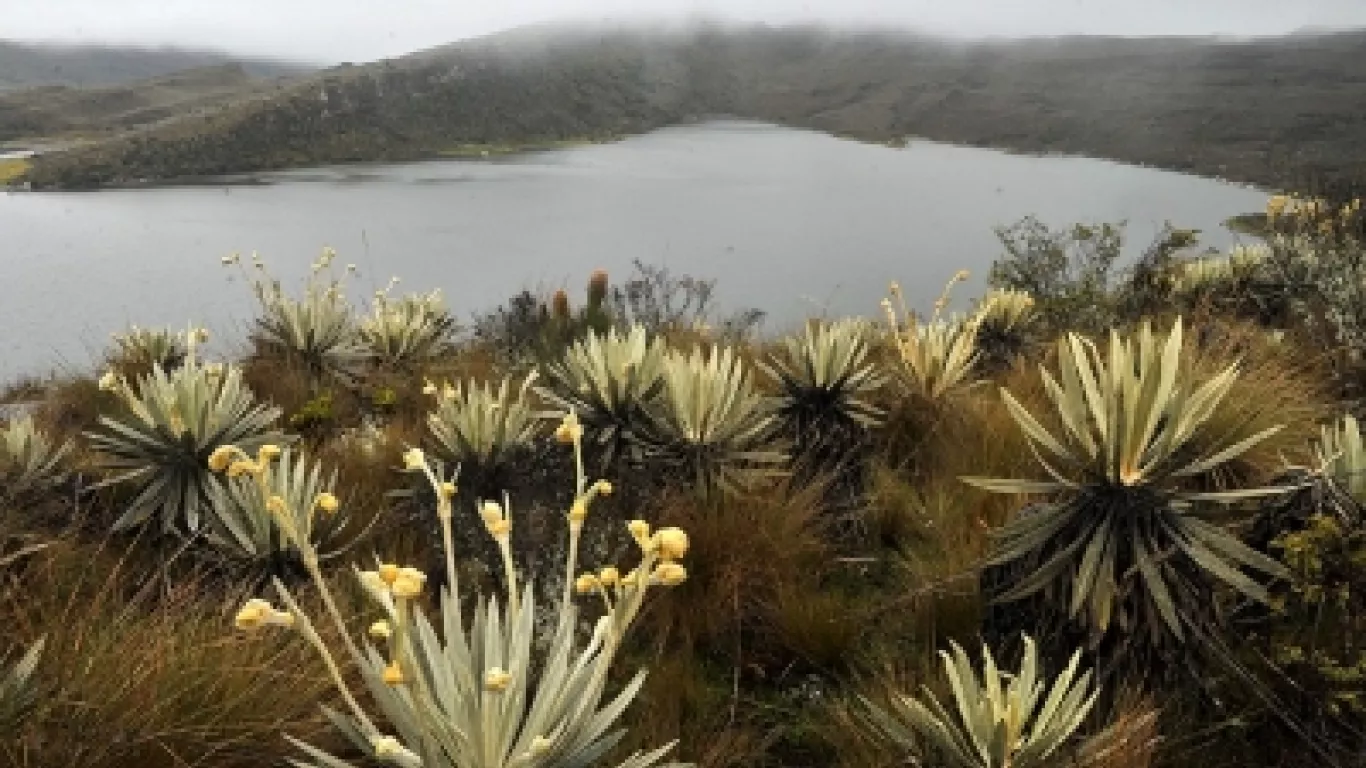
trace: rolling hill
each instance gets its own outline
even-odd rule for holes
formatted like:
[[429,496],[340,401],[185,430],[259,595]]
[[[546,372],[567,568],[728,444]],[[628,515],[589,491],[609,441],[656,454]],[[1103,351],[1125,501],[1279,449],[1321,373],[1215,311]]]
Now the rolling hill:
[[301,64],[240,58],[217,52],[167,48],[148,49],[91,45],[63,45],[19,42],[0,40],[0,90],[46,86],[91,87],[130,83],[186,70],[237,64],[254,77],[268,78],[301,74],[313,68]]
[[373,64],[331,69],[212,112],[164,120],[145,130],[37,159],[27,178],[37,187],[83,187],[329,163],[430,157],[463,145],[519,145],[568,139],[600,139],[719,114],[816,129],[875,142],[915,137],[1023,151],[1083,154],[1277,186],[1360,179],[1366,171],[1366,31],[1260,40],[1075,38],[960,43],[882,31],[835,31],[812,27],[737,27],[701,24],[683,28],[536,28],[460,43]]

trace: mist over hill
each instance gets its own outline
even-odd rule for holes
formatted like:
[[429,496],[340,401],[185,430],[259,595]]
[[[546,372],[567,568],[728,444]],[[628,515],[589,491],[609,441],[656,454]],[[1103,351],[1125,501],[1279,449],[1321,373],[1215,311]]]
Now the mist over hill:
[[300,74],[312,68],[303,64],[233,56],[225,53],[174,48],[137,48],[97,45],[47,44],[0,40],[0,90],[55,85],[78,87],[104,86],[134,82],[185,70],[236,64],[251,76],[267,78]]
[[805,127],[870,141],[898,141],[913,137],[1030,152],[1082,154],[1277,186],[1359,178],[1366,169],[1366,31],[1233,41],[1208,38],[1063,38],[962,42],[887,31],[695,23],[686,25],[544,25],[440,47],[368,65],[332,68],[217,111],[163,121],[154,127],[37,160],[28,178],[40,187],[77,187],[340,162],[429,158],[463,146],[517,146],[574,139],[601,140],[716,114]]

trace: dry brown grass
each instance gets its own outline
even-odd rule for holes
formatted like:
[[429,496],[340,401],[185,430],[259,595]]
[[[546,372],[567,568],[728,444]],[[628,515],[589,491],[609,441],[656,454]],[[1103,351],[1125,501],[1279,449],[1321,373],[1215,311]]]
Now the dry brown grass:
[[240,601],[205,590],[192,578],[171,584],[147,582],[147,573],[134,562],[138,549],[67,540],[28,559],[21,570],[6,574],[0,589],[0,621],[8,628],[6,640],[25,645],[44,635],[47,643],[38,675],[43,692],[37,708],[17,731],[0,742],[0,765],[16,768],[160,768],[179,768],[198,764],[247,768],[272,763],[293,750],[279,737],[282,729],[298,737],[332,741],[317,708],[318,701],[329,698],[327,676],[311,648],[294,634],[241,635],[232,630],[232,615]]

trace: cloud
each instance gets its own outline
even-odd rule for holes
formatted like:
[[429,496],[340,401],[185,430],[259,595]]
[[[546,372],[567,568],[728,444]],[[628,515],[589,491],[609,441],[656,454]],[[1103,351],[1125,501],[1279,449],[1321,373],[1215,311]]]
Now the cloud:
[[712,16],[749,21],[890,25],[964,37],[1078,34],[1158,35],[1276,35],[1307,27],[1366,27],[1366,3],[1361,0],[1161,0],[875,0],[503,0],[494,4],[451,0],[241,0],[222,2],[195,0],[12,0],[0,15],[0,38],[202,47],[328,62],[372,60],[530,23],[559,19]]

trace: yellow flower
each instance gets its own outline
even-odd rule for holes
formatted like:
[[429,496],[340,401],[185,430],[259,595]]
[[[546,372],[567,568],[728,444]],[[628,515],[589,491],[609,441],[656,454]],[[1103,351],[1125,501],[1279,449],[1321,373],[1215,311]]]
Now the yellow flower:
[[675,560],[680,559],[686,555],[689,545],[689,540],[687,534],[679,528],[672,527],[660,529],[655,535],[660,555],[664,560]]
[[406,567],[399,570],[391,585],[391,591],[395,597],[403,599],[411,599],[417,597],[421,592],[427,576],[415,568]]
[[119,377],[114,371],[110,370],[103,374],[99,380],[98,386],[101,391],[113,391],[117,389],[119,381]]
[[675,586],[685,581],[687,577],[687,571],[681,564],[670,561],[666,561],[659,564],[655,569],[653,576],[653,580],[658,583],[668,586]]
[[339,508],[339,500],[331,493],[325,492],[319,494],[315,503],[316,507],[329,515],[336,513]]
[[254,598],[245,603],[235,616],[234,624],[239,630],[252,631],[271,625],[290,627],[294,624],[294,616],[288,612],[277,610],[267,601]]
[[608,481],[604,479],[600,479],[594,483],[593,488],[599,495],[605,496],[609,496],[613,493],[614,489],[613,485]]
[[378,572],[381,579],[386,585],[392,585],[398,577],[400,570],[398,566],[394,564],[381,563],[378,568]]
[[235,455],[234,447],[225,445],[217,448],[211,453],[207,463],[212,472],[222,472],[227,469],[232,462]]
[[453,498],[457,492],[457,486],[451,482],[443,482],[440,486],[441,495],[448,500]]
[[491,527],[503,519],[503,511],[501,507],[497,502],[491,501],[485,501],[481,506],[480,513],[486,527]]
[[284,516],[288,514],[289,510],[286,501],[281,497],[277,495],[273,495],[266,501],[266,509],[272,514],[278,516]]
[[405,682],[405,678],[399,665],[395,662],[390,662],[384,669],[382,673],[382,678],[383,682],[389,685],[397,685]]
[[383,620],[379,620],[371,624],[368,630],[369,635],[378,639],[388,639],[392,634],[392,629],[388,622]]
[[650,535],[650,525],[644,520],[637,519],[628,522],[628,530],[636,542],[640,543],[649,539]]
[[573,504],[568,514],[568,518],[571,524],[581,525],[586,519],[588,512],[587,505],[583,499],[576,499]]
[[970,276],[970,272],[967,270],[960,270],[955,273],[954,278],[953,277],[954,282],[959,282],[967,280]]
[[484,680],[484,686],[487,691],[500,692],[505,691],[512,681],[512,675],[508,672],[499,667],[494,667],[487,671]]
[[557,428],[555,432],[556,439],[561,443],[570,444],[577,442],[582,439],[583,429],[575,412],[571,410],[563,419],[561,423]]
[[637,569],[633,569],[620,579],[620,585],[624,588],[633,588],[637,586],[639,581],[639,574]]
[[591,594],[597,590],[599,586],[599,581],[597,577],[590,573],[585,573],[577,578],[574,585],[577,593],[583,595]]
[[269,461],[276,459],[282,454],[282,450],[278,445],[272,444],[267,444],[259,447],[257,458],[258,462],[263,465]]
[[426,467],[425,457],[423,451],[418,448],[412,448],[403,453],[403,459],[406,470],[420,470]]
[[534,757],[538,757],[547,753],[551,748],[553,744],[552,740],[543,736],[535,736],[532,741],[529,748],[530,754]]
[[602,569],[598,575],[598,580],[605,586],[612,587],[620,581],[620,575],[618,569],[611,566],[609,566]]

